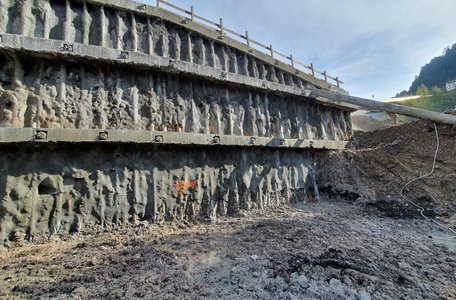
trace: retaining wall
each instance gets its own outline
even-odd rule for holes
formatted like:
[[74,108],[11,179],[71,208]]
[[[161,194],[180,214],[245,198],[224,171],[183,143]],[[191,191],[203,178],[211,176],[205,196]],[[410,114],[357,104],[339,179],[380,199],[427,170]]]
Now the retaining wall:
[[316,176],[321,149],[342,149],[348,147],[352,132],[350,114],[353,109],[339,103],[309,97],[309,87],[345,93],[341,89],[295,69],[227,37],[219,37],[215,31],[166,11],[129,1],[99,0],[81,1],[71,0],[4,0],[0,5],[0,244],[20,238],[112,228],[126,223],[174,221],[191,222],[236,214],[243,210],[276,206],[294,202],[313,201],[318,195]]
[[0,125],[4,127],[80,128],[156,130],[198,133],[224,134],[229,135],[337,140],[344,140],[352,133],[349,112],[329,106],[325,106],[295,95],[277,94],[240,86],[235,87],[222,82],[212,82],[175,74],[169,74],[156,70],[141,69],[120,65],[105,65],[98,62],[89,63],[82,61],[72,62],[56,59],[46,59],[23,54],[0,52]]
[[68,143],[51,144],[43,143],[39,145],[11,145],[0,148],[0,196],[2,200],[0,208],[0,242],[6,242],[21,234],[31,238],[36,235],[51,234],[63,234],[100,228],[110,228],[129,223],[137,223],[144,220],[155,222],[178,220],[190,222],[203,219],[214,219],[218,216],[235,215],[241,210],[279,206],[293,202],[313,201],[315,197],[315,161],[312,152],[243,148],[215,146],[210,148],[181,147],[177,148],[155,147],[148,145],[116,145],[90,144],[74,146]]

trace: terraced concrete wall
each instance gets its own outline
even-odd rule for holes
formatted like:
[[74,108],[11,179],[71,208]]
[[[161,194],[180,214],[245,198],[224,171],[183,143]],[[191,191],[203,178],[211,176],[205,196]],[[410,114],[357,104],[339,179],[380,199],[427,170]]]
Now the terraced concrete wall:
[[241,210],[269,207],[297,201],[312,201],[317,195],[315,148],[345,148],[351,136],[350,108],[308,97],[308,87],[342,91],[311,76],[297,73],[288,67],[227,38],[218,39],[214,31],[154,8],[139,6],[132,1],[96,0],[87,1],[1,0],[0,5],[0,216],[0,243],[26,236],[84,231],[94,228],[111,228],[128,222],[176,220],[191,222],[201,219],[236,214]]

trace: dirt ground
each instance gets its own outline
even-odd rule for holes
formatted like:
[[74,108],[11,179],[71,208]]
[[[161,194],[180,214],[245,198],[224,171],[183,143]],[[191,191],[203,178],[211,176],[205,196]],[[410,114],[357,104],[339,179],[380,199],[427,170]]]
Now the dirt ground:
[[[432,123],[415,122],[372,132],[356,133],[357,149],[343,152],[331,152],[323,161],[318,179],[322,196],[321,201],[297,206],[250,212],[242,216],[220,219],[216,223],[188,226],[176,224],[160,226],[144,223],[139,226],[83,236],[73,235],[63,240],[52,239],[44,243],[7,249],[0,252],[0,299],[234,299],[456,299],[456,240],[447,232],[422,217],[416,207],[399,197],[398,192],[406,182],[430,170],[435,147],[435,131]],[[440,147],[434,175],[413,184],[404,192],[407,197],[426,208],[425,214],[433,217],[448,226],[456,229],[456,130],[448,126],[439,126]]]

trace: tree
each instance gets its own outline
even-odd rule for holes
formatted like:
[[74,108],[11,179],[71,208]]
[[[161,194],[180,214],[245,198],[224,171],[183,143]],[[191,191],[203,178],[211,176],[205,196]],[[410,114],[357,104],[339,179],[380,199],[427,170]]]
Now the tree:
[[435,57],[429,62],[422,66],[419,74],[412,83],[409,92],[413,94],[417,93],[417,89],[422,83],[428,87],[437,86],[444,89],[446,83],[450,80],[456,79],[456,44],[454,44],[450,47],[446,47],[443,51],[442,55]]
[[431,94],[433,98],[440,99],[442,98],[444,94],[443,90],[439,87],[437,86],[433,86],[431,90]]
[[422,84],[417,88],[416,95],[417,95],[421,97],[425,97],[425,96],[429,95],[429,89],[423,84]]
[[399,93],[396,93],[395,97],[394,98],[404,97],[409,96],[409,95],[408,91],[404,90]]

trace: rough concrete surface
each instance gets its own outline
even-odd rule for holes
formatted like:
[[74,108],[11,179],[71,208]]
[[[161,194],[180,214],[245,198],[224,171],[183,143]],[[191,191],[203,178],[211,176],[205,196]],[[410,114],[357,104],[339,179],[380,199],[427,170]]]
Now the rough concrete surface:
[[[18,239],[32,240],[38,236],[85,231],[98,227],[111,228],[129,223],[134,224],[146,220],[156,222],[175,220],[190,222],[206,218],[211,219],[249,209],[280,205],[292,201],[306,201],[317,196],[314,166],[316,162],[311,152],[264,151],[259,149],[223,148],[188,148],[177,149],[124,145],[84,146],[58,145],[51,144],[33,146],[3,145],[1,183],[0,228],[2,244]],[[165,71],[79,60],[74,62],[66,58],[52,59],[16,51],[2,51],[0,55],[0,126],[16,128],[53,128],[169,131],[202,134],[346,141],[352,135],[349,111],[314,103],[305,98],[228,85],[182,74],[170,74]],[[205,65],[209,59],[201,38],[190,48],[190,34],[169,45],[168,30],[175,31],[159,19],[150,32],[154,32],[153,53],[141,48],[134,31],[124,28],[133,21],[130,14],[116,12],[108,8],[98,9],[107,23],[95,28],[94,38],[101,38],[91,43],[90,31],[74,32],[67,28],[68,7],[65,1],[10,1],[2,4],[9,5],[5,30],[9,33],[54,39],[70,40],[119,49],[150,53]],[[235,52],[229,59],[216,60],[216,53],[226,54],[224,47],[212,52],[213,66],[231,72],[247,75],[248,62],[245,57],[243,68],[237,64]],[[44,13],[42,26],[22,14],[33,6],[34,16]],[[72,23],[77,28],[88,29],[87,24]],[[258,74],[257,78],[265,78],[276,72]],[[287,85],[285,80],[270,79]],[[85,21],[90,17],[83,11]],[[99,32],[113,34],[99,36]]]
[[112,228],[129,223],[136,224],[145,220],[157,223],[174,220],[192,223],[202,219],[215,219],[221,216],[237,214],[241,210],[280,206],[287,203],[312,201],[318,195],[315,178],[315,159],[312,151],[296,151],[226,148],[220,147],[167,149],[135,146],[126,144],[117,146],[107,145],[93,145],[81,146],[43,144],[37,147],[8,147],[1,149],[0,195],[0,235],[2,243],[8,243],[18,236],[27,239],[45,235],[74,233],[98,228]]
[[[100,2],[51,0],[5,0],[0,3],[0,34],[5,32],[13,43],[10,47],[0,47],[0,126],[12,128],[65,129],[99,129],[103,135],[97,136],[96,141],[109,139],[107,129],[186,133],[201,135],[249,137],[307,140],[348,141],[352,136],[350,109],[323,104],[305,97],[303,88],[312,83],[220,40],[211,39],[197,30],[191,30],[168,19]],[[173,220],[192,222],[205,218],[212,219],[245,210],[274,206],[295,201],[307,201],[318,196],[315,166],[318,162],[312,151],[300,151],[245,149],[245,142],[235,147],[157,147],[149,143],[142,146],[129,144],[79,145],[48,143],[24,145],[8,145],[2,140],[2,172],[0,176],[0,238],[3,243],[24,239],[32,240],[38,236],[86,231],[96,227],[108,228],[145,221],[159,222]],[[207,67],[246,79],[241,85],[199,76],[196,67],[180,72],[119,62],[127,59],[134,53]],[[78,45],[90,45],[100,51],[120,51],[117,59],[107,63],[87,54],[87,59],[70,55]],[[250,86],[248,78],[301,90],[301,94],[292,94]],[[52,53],[32,48],[37,42],[60,46]],[[37,132],[30,140],[46,140],[46,132]],[[29,50],[21,42],[28,42]],[[118,4],[132,5],[125,1]],[[17,39],[10,36],[29,38]]]
[[206,26],[200,26],[195,23],[190,26],[179,17],[172,13],[161,10],[153,10],[154,14],[129,10],[121,6],[132,7],[133,1],[110,1],[115,5],[109,5],[108,1],[23,0],[4,0],[0,5],[0,11],[3,15],[0,19],[0,32],[9,33],[32,37],[64,41],[63,51],[71,52],[75,43],[98,46],[125,51],[121,54],[123,59],[128,59],[129,52],[143,53],[183,61],[191,62],[197,65],[208,66],[228,72],[292,86],[302,87],[310,82],[315,85],[327,89],[331,89],[341,92],[345,91],[316,78],[299,72],[270,57],[255,51],[250,51],[239,43],[229,43],[233,39],[222,40],[214,30],[209,30],[209,34]]
[[314,103],[302,97],[285,96],[241,88],[235,88],[205,81],[157,72],[134,69],[77,63],[66,63],[53,60],[32,58],[16,55],[0,53],[0,69],[1,83],[0,92],[1,126],[8,127],[74,128],[100,128],[177,131],[200,133],[296,138],[342,140],[348,139],[352,133],[349,112]]

